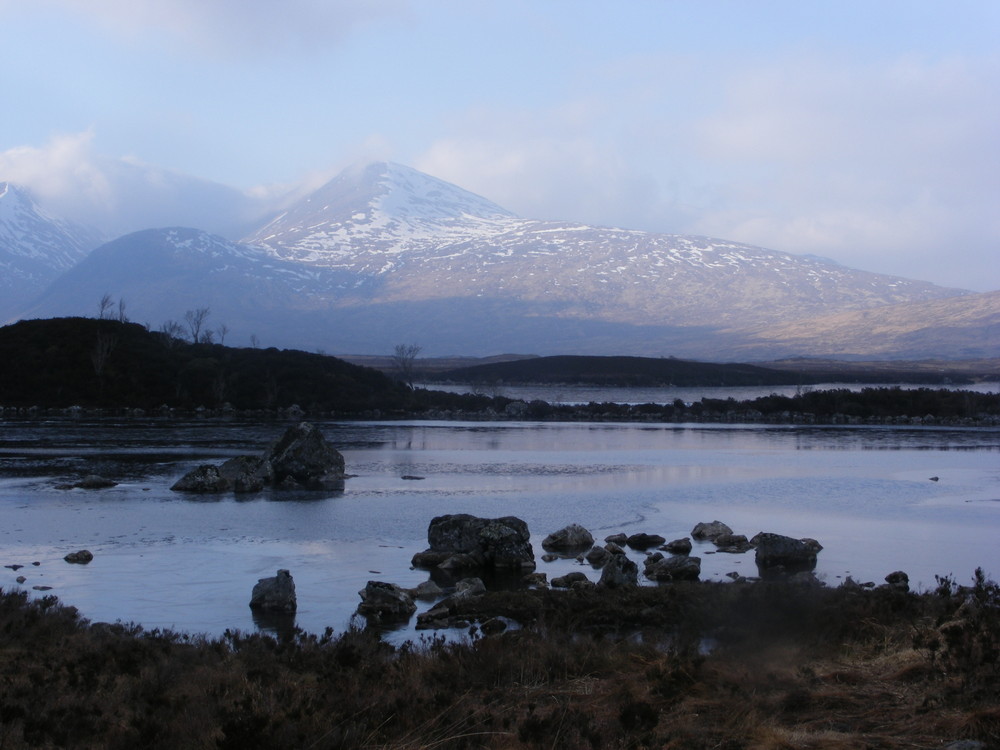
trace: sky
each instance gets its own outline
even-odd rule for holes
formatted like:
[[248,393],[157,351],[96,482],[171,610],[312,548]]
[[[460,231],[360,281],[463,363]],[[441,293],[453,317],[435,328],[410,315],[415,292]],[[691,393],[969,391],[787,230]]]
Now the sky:
[[819,255],[853,267],[980,291],[1000,290],[1000,1],[980,0],[545,0],[0,0],[0,179],[28,186],[48,211],[115,231],[200,220],[218,199],[231,210],[240,202],[220,186],[234,188],[250,202],[316,188],[346,166],[373,160],[397,161],[469,189],[527,218],[558,219],[660,232],[709,235],[793,253]]

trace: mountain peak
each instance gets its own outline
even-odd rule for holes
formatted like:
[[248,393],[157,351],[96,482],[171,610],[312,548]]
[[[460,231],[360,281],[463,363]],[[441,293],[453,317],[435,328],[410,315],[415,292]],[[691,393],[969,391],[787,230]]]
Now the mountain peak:
[[295,247],[295,256],[301,260],[303,251],[310,253],[314,260],[317,252],[337,254],[338,249],[377,239],[381,243],[391,237],[397,242],[458,232],[467,233],[516,218],[513,213],[486,199],[452,184],[405,166],[390,162],[375,162],[347,168],[323,186],[297,202],[267,225],[250,236],[244,241],[264,243],[280,251]]

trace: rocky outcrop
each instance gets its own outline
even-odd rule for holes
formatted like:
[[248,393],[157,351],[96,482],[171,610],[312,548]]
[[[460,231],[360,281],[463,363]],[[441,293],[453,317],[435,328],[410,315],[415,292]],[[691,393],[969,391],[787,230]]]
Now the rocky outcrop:
[[807,538],[797,539],[779,534],[760,532],[750,540],[750,544],[756,548],[755,560],[761,576],[788,574],[812,570],[816,567],[817,553],[823,548],[816,540]]
[[287,430],[283,436],[270,447],[265,457],[273,473],[272,483],[279,486],[295,485],[307,488],[330,489],[342,484],[345,473],[345,463],[342,455],[327,443],[318,429],[309,423],[303,422]]
[[220,466],[205,464],[189,472],[170,488],[175,491],[196,493],[241,492],[258,492],[266,486],[289,489],[342,489],[345,476],[344,456],[326,442],[319,430],[309,423],[304,422],[290,428],[261,456],[240,456],[228,460]]
[[428,535],[429,548],[413,557],[412,564],[416,567],[424,568],[441,567],[454,570],[485,568],[517,570],[533,570],[535,566],[534,554],[527,525],[524,521],[512,516],[493,519],[480,518],[467,514],[452,514],[433,518],[429,524]]
[[287,569],[278,569],[276,576],[259,579],[257,584],[253,587],[251,599],[249,605],[251,609],[264,612],[281,613],[294,613],[297,608],[297,602],[294,582],[290,573]]
[[700,558],[687,556],[664,556],[657,553],[646,559],[644,574],[648,579],[656,581],[694,581],[700,578]]
[[697,540],[704,540],[713,541],[718,537],[724,534],[732,534],[733,530],[726,524],[717,520],[710,522],[700,522],[696,524],[691,533],[692,537]]
[[590,531],[578,524],[574,523],[548,535],[542,542],[542,547],[547,550],[571,553],[581,552],[590,548],[595,541]]
[[357,608],[357,612],[365,616],[379,620],[407,620],[416,610],[416,606],[411,595],[396,584],[377,581],[369,581],[364,589],[359,592],[362,601]]

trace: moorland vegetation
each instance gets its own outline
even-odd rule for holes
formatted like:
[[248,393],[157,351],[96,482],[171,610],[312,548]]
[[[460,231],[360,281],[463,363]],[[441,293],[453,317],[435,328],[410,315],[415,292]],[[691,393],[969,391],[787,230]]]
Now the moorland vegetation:
[[363,626],[317,635],[294,630],[280,636],[234,632],[211,638],[121,624],[89,623],[51,596],[30,600],[24,591],[0,592],[0,744],[4,747],[179,748],[563,748],[757,749],[940,748],[965,740],[965,747],[994,748],[1000,743],[1000,588],[977,570],[970,586],[941,577],[935,590],[917,594],[890,587],[841,586],[836,588],[786,583],[677,583],[655,587],[497,592],[469,601],[465,614],[473,624],[482,612],[510,612],[522,625],[497,635],[426,639],[394,647]]

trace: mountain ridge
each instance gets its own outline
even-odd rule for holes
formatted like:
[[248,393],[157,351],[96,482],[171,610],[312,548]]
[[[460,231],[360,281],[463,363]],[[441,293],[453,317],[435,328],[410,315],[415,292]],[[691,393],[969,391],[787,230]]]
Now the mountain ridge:
[[[195,230],[175,227],[132,233],[106,244],[69,270],[20,313],[33,316],[77,315],[92,309],[105,292],[127,300],[132,315],[153,325],[193,308],[207,308],[242,340],[253,337],[283,346],[354,354],[386,352],[401,341],[418,341],[428,354],[485,355],[514,350],[543,354],[594,354],[678,356],[727,361],[800,355],[831,356],[830,341],[851,340],[865,345],[852,356],[877,351],[886,356],[1000,356],[995,336],[977,349],[972,344],[992,335],[990,311],[1000,304],[993,296],[981,300],[987,311],[977,317],[968,312],[975,304],[958,305],[951,337],[929,339],[943,351],[920,351],[919,336],[909,334],[898,348],[888,336],[876,341],[862,331],[836,333],[838,327],[871,328],[870,322],[895,305],[910,305],[911,328],[919,329],[922,304],[936,302],[926,315],[942,315],[952,301],[980,296],[924,282],[854,269],[820,258],[779,252],[734,241],[523,218],[482,197],[408,167],[380,162],[345,171],[236,242]],[[821,336],[811,335],[808,320],[824,321]]]

